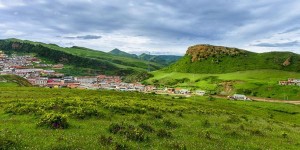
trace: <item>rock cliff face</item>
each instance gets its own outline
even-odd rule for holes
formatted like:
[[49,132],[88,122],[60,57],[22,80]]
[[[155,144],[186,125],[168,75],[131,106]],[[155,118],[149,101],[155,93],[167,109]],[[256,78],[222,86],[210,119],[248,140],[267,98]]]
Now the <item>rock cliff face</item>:
[[202,45],[197,45],[189,47],[186,53],[188,55],[192,57],[192,59],[191,61],[193,62],[208,58],[209,57],[217,57],[217,58],[225,56],[235,56],[245,54],[245,51],[240,49],[234,48],[225,47],[221,46],[215,46],[211,45],[201,44]]

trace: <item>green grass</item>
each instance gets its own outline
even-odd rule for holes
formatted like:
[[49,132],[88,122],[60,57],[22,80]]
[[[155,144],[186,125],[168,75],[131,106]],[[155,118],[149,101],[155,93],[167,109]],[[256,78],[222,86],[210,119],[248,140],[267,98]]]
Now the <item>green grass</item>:
[[[299,106],[294,105],[257,102],[229,101],[221,99],[209,100],[205,97],[197,97],[178,99],[174,99],[170,96],[164,96],[148,94],[107,91],[74,90],[66,89],[19,88],[0,88],[0,142],[5,143],[0,146],[13,149],[115,149],[127,147],[129,149],[298,149],[300,144],[300,112]],[[50,113],[66,115],[69,126],[67,129],[53,129],[37,126],[43,116]]]
[[[196,74],[188,73],[172,72],[172,73],[161,71],[155,71],[151,73],[155,76],[147,80],[148,83],[153,84],[170,86],[179,87],[191,87],[199,89],[208,90],[214,90],[220,93],[221,92],[228,94],[241,93],[254,96],[267,97],[278,99],[300,100],[300,90],[299,86],[279,86],[278,81],[282,80],[286,80],[289,78],[300,78],[300,73],[283,71],[277,70],[251,70],[249,71],[241,71],[232,73],[216,74]],[[170,82],[176,80],[186,78],[190,80],[189,82],[170,84]],[[229,88],[233,90],[230,91],[226,90],[224,85],[219,83],[224,83],[226,82],[230,84]]]

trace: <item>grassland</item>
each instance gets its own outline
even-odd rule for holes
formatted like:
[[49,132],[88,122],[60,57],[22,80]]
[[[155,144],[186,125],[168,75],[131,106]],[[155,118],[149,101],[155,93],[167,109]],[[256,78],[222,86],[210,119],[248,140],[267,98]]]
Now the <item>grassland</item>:
[[300,145],[300,110],[298,105],[253,102],[233,101],[203,97],[198,97],[175,99],[173,97],[148,94],[107,91],[97,91],[62,89],[24,88],[6,88],[0,87],[0,149],[281,149],[298,149]]
[[300,86],[279,86],[278,81],[282,80],[286,80],[289,78],[300,78],[300,73],[295,72],[291,72],[276,70],[251,70],[249,71],[241,71],[232,73],[216,74],[199,74],[187,73],[171,72],[158,71],[152,72],[154,77],[150,78],[146,82],[160,86],[182,87],[187,88],[199,89],[211,91],[215,92],[219,94],[221,93],[229,95],[231,94],[238,93],[245,94],[250,96],[254,96],[270,98],[286,100],[300,100]]

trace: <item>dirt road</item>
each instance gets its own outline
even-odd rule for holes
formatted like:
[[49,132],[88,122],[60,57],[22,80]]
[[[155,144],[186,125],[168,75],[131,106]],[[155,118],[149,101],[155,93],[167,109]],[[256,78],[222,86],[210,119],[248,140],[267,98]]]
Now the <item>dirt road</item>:
[[[266,98],[254,97],[249,97],[251,100],[256,101],[268,102],[279,103],[286,103],[300,105],[300,100],[279,100]],[[215,96],[213,97],[220,98],[228,98],[225,96]]]

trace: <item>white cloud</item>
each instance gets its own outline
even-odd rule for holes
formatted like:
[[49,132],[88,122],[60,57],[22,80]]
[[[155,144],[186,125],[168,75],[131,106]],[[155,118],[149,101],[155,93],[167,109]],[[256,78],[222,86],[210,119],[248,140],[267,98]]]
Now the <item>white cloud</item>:
[[19,36],[24,35],[24,33],[19,31],[12,30],[8,30],[4,32],[3,35],[4,36],[11,37],[15,37]]

